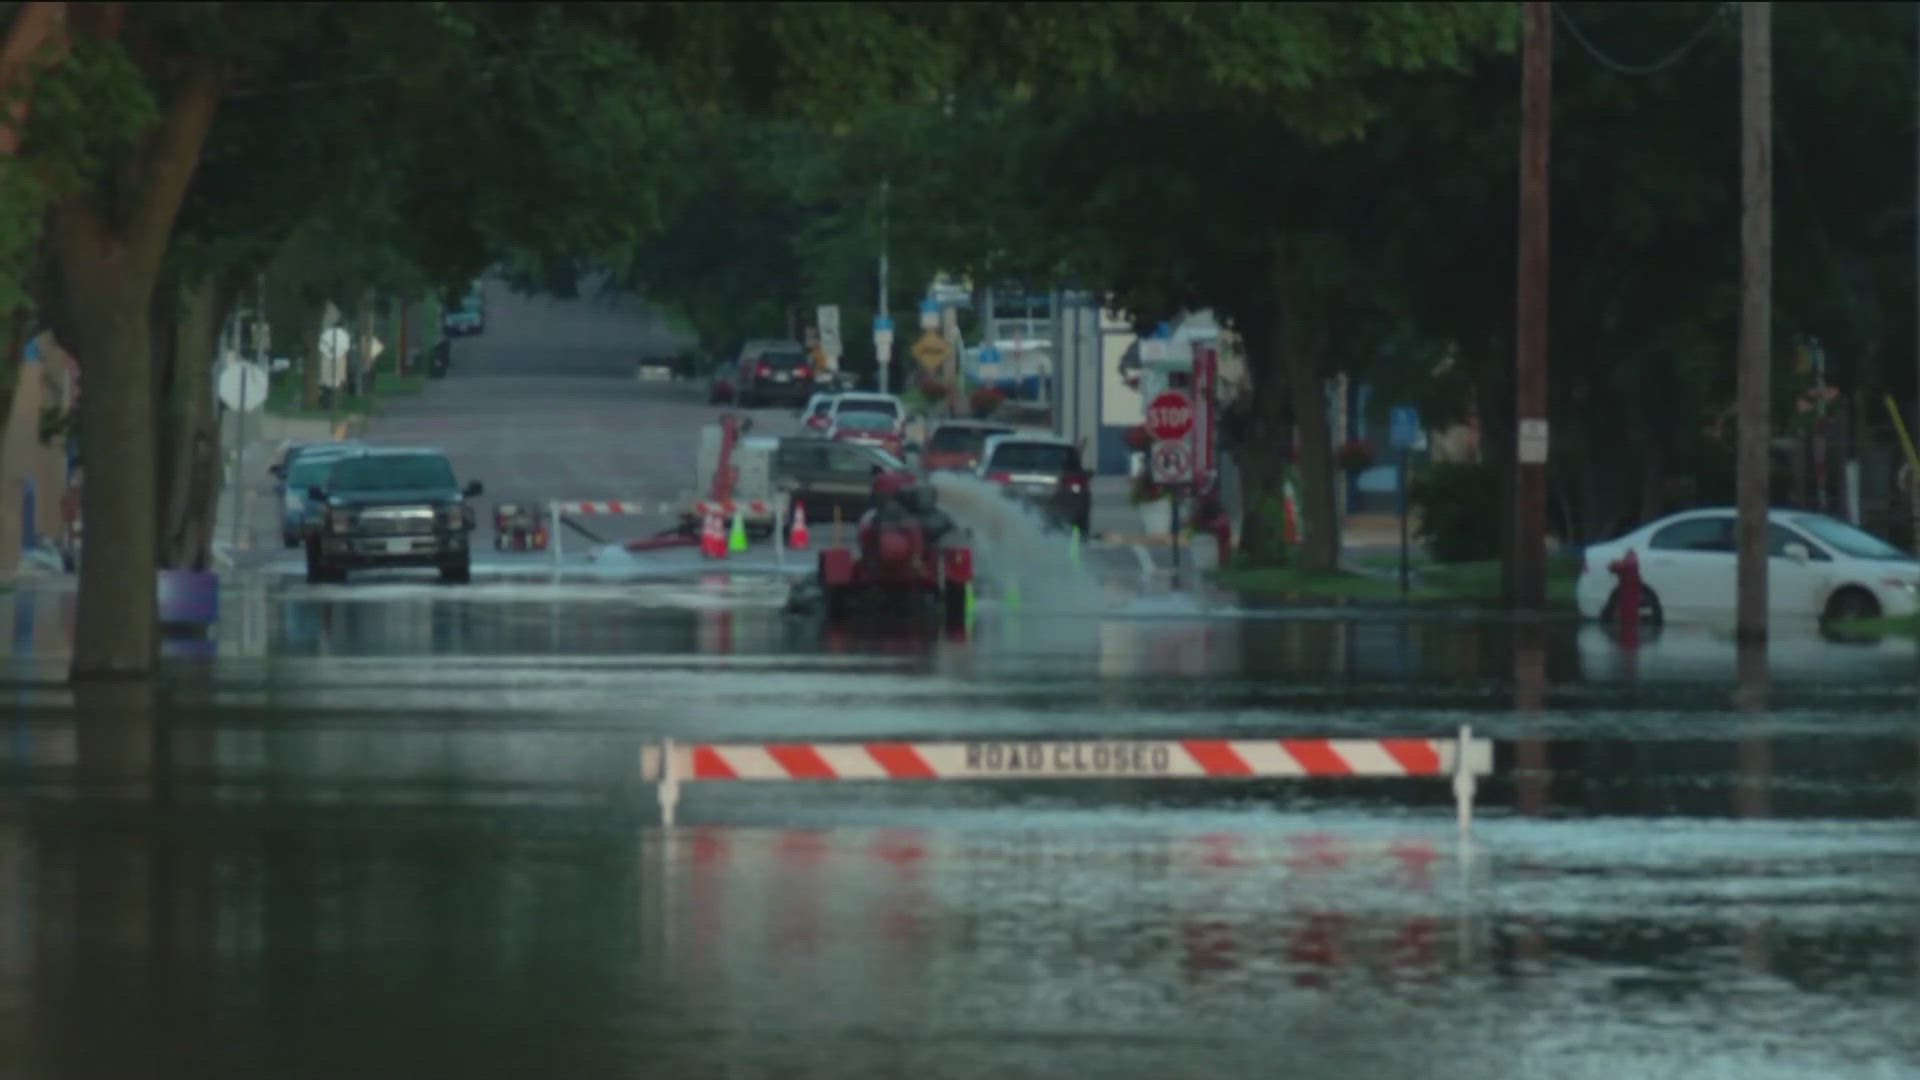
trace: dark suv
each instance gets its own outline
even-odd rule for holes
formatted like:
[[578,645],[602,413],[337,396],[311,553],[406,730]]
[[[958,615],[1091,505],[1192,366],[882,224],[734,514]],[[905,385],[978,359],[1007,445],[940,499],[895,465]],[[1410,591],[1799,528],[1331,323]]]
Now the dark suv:
[[1078,445],[1055,435],[1011,433],[988,437],[976,472],[985,479],[998,484],[1011,497],[1035,506],[1052,522],[1063,528],[1077,528],[1084,537],[1090,526],[1091,476],[1083,466]]
[[459,488],[446,455],[426,449],[370,449],[338,459],[329,471],[326,483],[310,488],[310,495],[325,508],[306,546],[307,580],[311,583],[345,580],[348,570],[381,567],[436,566],[443,582],[465,583],[470,580],[470,535],[475,525],[474,513],[464,500],[483,493],[478,480]]
[[800,345],[778,341],[750,341],[743,346],[733,387],[736,403],[743,408],[779,403],[799,407],[811,398],[817,388],[812,361]]

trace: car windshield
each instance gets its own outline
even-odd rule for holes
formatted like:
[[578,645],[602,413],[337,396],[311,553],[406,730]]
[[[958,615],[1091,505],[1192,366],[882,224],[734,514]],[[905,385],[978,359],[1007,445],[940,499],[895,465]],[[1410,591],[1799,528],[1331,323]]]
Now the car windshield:
[[937,428],[929,441],[928,449],[933,452],[978,454],[989,436],[1006,433],[1004,429],[957,426],[950,426]]
[[303,489],[311,485],[326,483],[331,469],[338,459],[337,455],[302,455],[289,471],[288,484],[297,489]]
[[897,417],[899,413],[898,403],[887,399],[859,399],[851,401],[842,400],[839,416],[843,417],[852,412],[872,413],[876,412],[891,418]]
[[814,416],[821,416],[831,413],[834,403],[833,399],[829,398],[816,402],[812,408],[810,414]]
[[329,487],[341,491],[385,491],[435,488],[448,489],[455,487],[454,473],[446,457],[430,454],[383,454],[348,458],[334,463],[329,476]]
[[887,413],[864,411],[840,412],[836,417],[837,425],[842,428],[860,430],[891,430],[894,425],[894,418]]
[[761,363],[775,367],[798,367],[809,366],[809,360],[803,352],[772,352],[764,354],[760,359]]
[[1803,515],[1791,519],[1796,526],[1803,529],[1815,538],[1849,557],[1862,559],[1894,561],[1913,561],[1912,556],[1857,528],[1839,520],[1819,515]]
[[1002,444],[994,451],[990,466],[991,471],[1054,474],[1070,471],[1076,466],[1075,453],[1072,447],[1043,443],[1017,443]]

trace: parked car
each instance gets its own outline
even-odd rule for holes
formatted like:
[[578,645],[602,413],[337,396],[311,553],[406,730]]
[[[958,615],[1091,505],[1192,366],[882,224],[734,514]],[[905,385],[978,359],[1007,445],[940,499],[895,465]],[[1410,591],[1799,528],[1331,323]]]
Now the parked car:
[[898,418],[883,412],[862,410],[843,410],[834,413],[828,435],[831,439],[884,449],[896,458],[904,457],[904,438]]
[[807,430],[825,432],[832,427],[831,415],[835,399],[840,395],[836,393],[815,393],[801,410],[803,425]]
[[459,487],[447,456],[434,450],[367,448],[333,459],[324,484],[311,486],[308,493],[325,508],[318,525],[306,541],[307,580],[311,583],[344,580],[351,569],[421,565],[438,568],[443,582],[464,583],[470,580],[470,536],[476,521],[467,500],[483,493],[478,480]]
[[811,359],[800,345],[784,341],[758,340],[743,345],[737,368],[735,384],[739,406],[751,407],[785,402],[796,406],[806,401],[816,390],[815,373]]
[[710,376],[708,386],[708,405],[737,404],[737,391],[738,363],[722,363],[715,367]]
[[[1920,609],[1920,561],[1868,533],[1830,516],[1806,511],[1774,509],[1768,515],[1768,604],[1771,617],[1834,620],[1906,615]],[[1609,568],[1630,552],[1635,555],[1642,581],[1641,621],[1656,624],[1664,619],[1730,621],[1736,612],[1736,512],[1730,508],[1705,508],[1670,515],[1612,540],[1584,548],[1575,599],[1583,617],[1610,620],[1615,616],[1618,578]]]
[[298,548],[318,522],[320,506],[310,495],[311,486],[325,482],[332,462],[363,447],[357,440],[297,444],[288,448],[281,461],[270,467],[269,472],[276,480],[276,497],[281,507],[283,545],[288,548]]
[[853,411],[882,413],[892,418],[899,429],[904,430],[907,413],[904,403],[894,395],[869,392],[844,392],[833,395],[827,409],[827,428],[831,426],[840,413]]
[[771,483],[776,489],[793,493],[802,503],[810,523],[830,521],[835,512],[850,526],[870,505],[874,478],[884,472],[910,476],[908,465],[897,456],[879,447],[859,445],[855,443],[803,436],[779,439],[772,458]]
[[939,423],[929,435],[922,454],[921,465],[925,471],[975,471],[987,440],[996,435],[1014,434],[1017,429],[1008,424],[971,420],[947,420]]
[[1057,435],[1037,433],[1011,433],[991,436],[986,440],[977,472],[981,477],[1001,485],[1007,495],[1038,507],[1049,520],[1061,526],[1078,528],[1084,536],[1090,527],[1091,476],[1083,467],[1079,446]]

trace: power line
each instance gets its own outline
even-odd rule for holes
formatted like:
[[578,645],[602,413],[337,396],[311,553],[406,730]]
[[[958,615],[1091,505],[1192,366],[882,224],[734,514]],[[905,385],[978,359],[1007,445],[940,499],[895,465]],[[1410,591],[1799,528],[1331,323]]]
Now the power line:
[[1609,57],[1593,44],[1561,3],[1553,4],[1554,12],[1571,37],[1597,62],[1618,74],[1637,76],[1647,76],[1659,73],[1679,63],[1702,40],[1719,20],[1733,8],[1732,3],[1726,2],[1719,5],[1683,43],[1667,55],[1654,63],[1641,65],[1628,64]]

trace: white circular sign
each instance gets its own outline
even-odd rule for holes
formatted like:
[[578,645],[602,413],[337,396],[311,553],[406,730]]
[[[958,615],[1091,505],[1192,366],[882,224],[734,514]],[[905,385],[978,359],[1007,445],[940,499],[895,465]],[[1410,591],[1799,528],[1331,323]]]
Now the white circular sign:
[[264,368],[252,362],[232,360],[222,368],[216,385],[220,401],[228,408],[240,412],[254,411],[264,404],[270,384],[270,376]]
[[330,360],[344,358],[350,349],[350,335],[343,327],[334,326],[322,332],[319,339],[319,351],[323,357]]
[[1150,464],[1154,481],[1163,484],[1175,484],[1188,482],[1192,477],[1193,457],[1190,446],[1184,441],[1174,440],[1164,440],[1155,443],[1151,451]]

